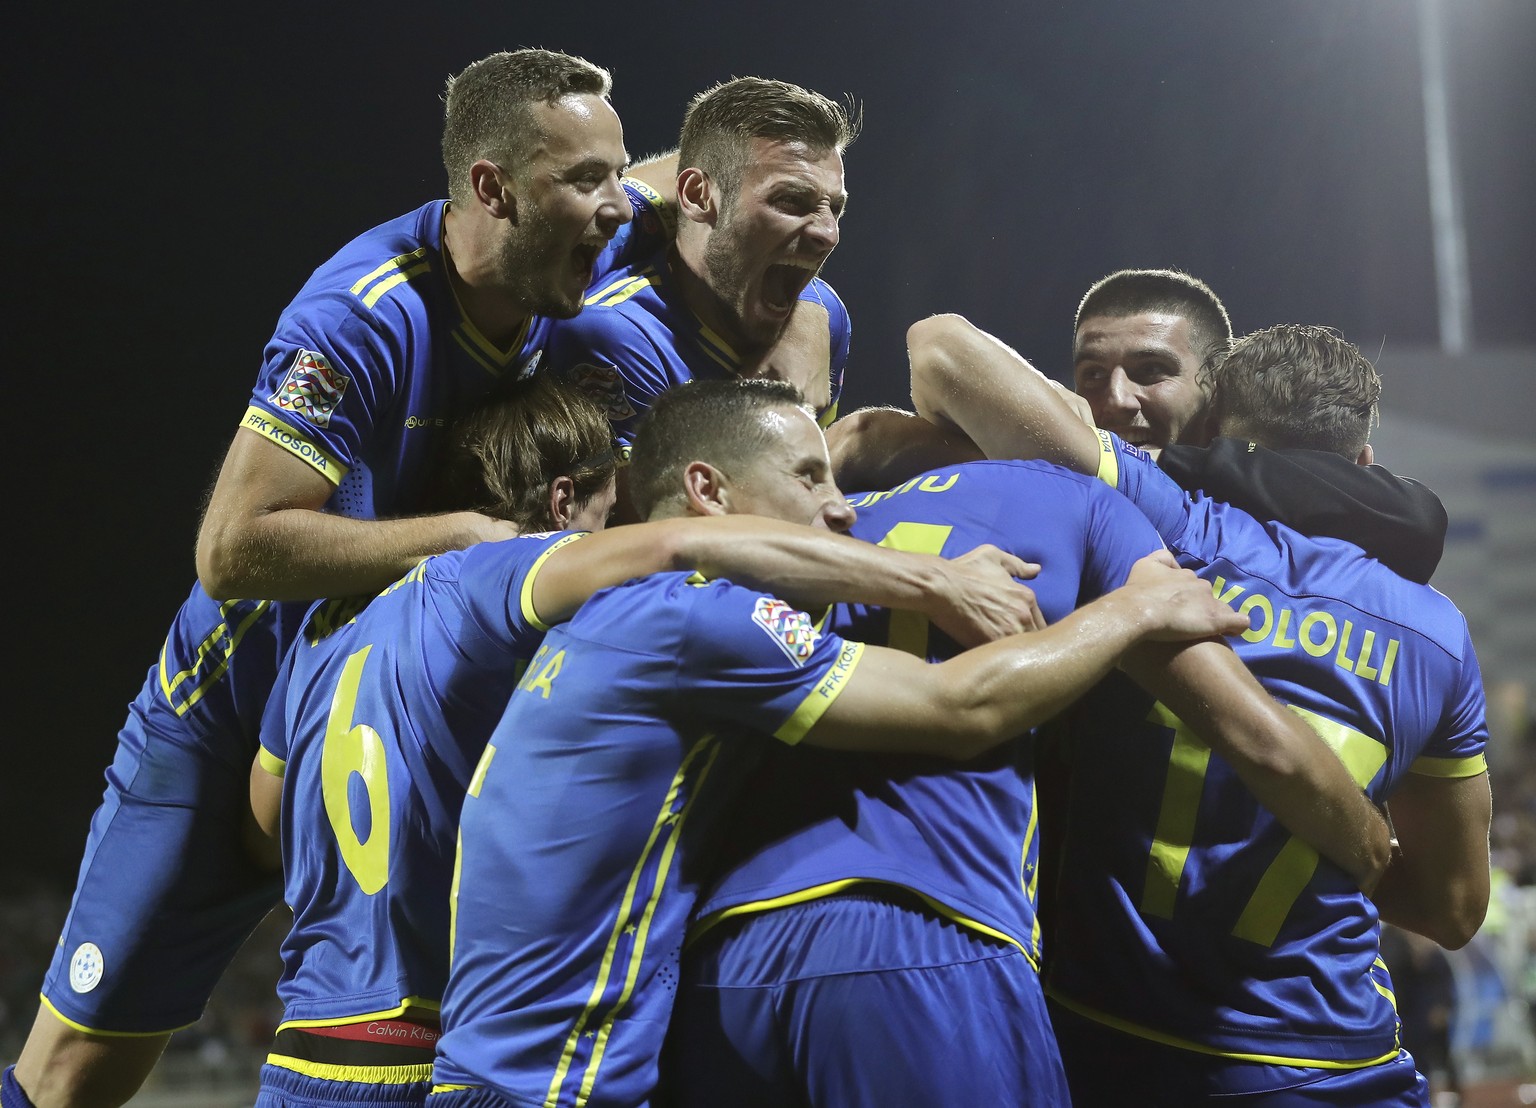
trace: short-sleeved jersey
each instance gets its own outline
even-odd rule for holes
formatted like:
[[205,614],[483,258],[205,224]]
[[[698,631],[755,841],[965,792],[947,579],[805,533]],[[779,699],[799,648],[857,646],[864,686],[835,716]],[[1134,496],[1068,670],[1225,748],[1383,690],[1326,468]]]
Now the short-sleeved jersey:
[[447,976],[449,892],[460,806],[485,743],[547,629],[531,605],[533,579],[549,554],[580,537],[579,533],[552,533],[486,543],[425,559],[377,597],[321,602],[311,608],[297,644],[289,654],[263,721],[261,763],[283,777],[282,840],[286,895],[295,919],[282,947],[283,974],[277,989],[285,1007],[283,1027],[325,1024],[438,1008]]
[[[447,201],[435,201],[358,236],[318,269],[280,316],[243,424],[308,463],[338,488],[332,505],[342,513],[371,519],[419,501],[432,450],[451,417],[487,394],[499,379],[523,376],[536,368],[553,320],[534,315],[504,349],[487,339],[464,314],[451,285],[443,255],[442,228]],[[618,266],[655,248],[659,240],[659,197],[645,186],[627,178],[624,183],[637,217],[625,225],[599,256],[593,278],[600,281]]]
[[[1018,946],[1038,967],[1040,936],[1034,912],[1039,845],[1034,803],[1033,742],[1023,737],[960,765],[932,757],[855,755],[809,749],[771,752],[720,835],[727,854],[724,871],[700,903],[696,933],[727,917],[814,899],[861,881],[885,882],[916,892],[946,917]],[[851,497],[858,514],[852,534],[887,547],[953,557],[988,542],[1042,567],[1030,584],[1048,621],[1057,621],[1082,604],[1123,584],[1135,560],[1163,546],[1154,531],[1133,507],[1097,481],[1042,462],[991,461],[935,469],[894,489]],[[830,613],[829,627],[846,637],[887,644],[933,661],[957,654],[956,644],[916,614],[842,605]]]
[[489,1086],[521,1103],[635,1105],[650,1096],[674,995],[679,954],[716,808],[732,800],[739,777],[766,736],[797,743],[841,692],[857,666],[863,647],[815,630],[810,617],[777,600],[719,580],[697,585],[683,574],[661,574],[596,593],[570,621],[550,632],[518,687],[475,773],[462,813],[452,965],[434,1074],[436,1086]]
[[[1379,960],[1379,925],[1374,907],[1346,873],[1294,838],[1257,801],[1228,766],[1164,709],[1128,691],[1084,701],[1075,727],[1072,782],[1058,903],[1060,934],[1052,936],[1047,980],[1052,996],[1084,1016],[1167,1043],[1234,1058],[1297,1065],[1345,1067],[1380,1062],[1397,1054],[1397,1021],[1385,968]],[[1464,618],[1442,594],[1399,577],[1343,540],[1305,537],[1280,523],[1262,523],[1229,505],[1185,493],[1142,452],[1106,435],[1102,471],[1147,515],[1181,563],[1211,582],[1216,595],[1251,617],[1250,630],[1229,640],[1265,689],[1300,712],[1339,756],[1374,802],[1383,802],[1407,773],[1456,778],[1484,772],[1486,732],[1482,684]]]
[[[683,302],[672,267],[671,250],[663,250],[640,264],[628,267],[593,285],[580,315],[554,324],[544,350],[545,365],[562,374],[599,400],[607,410],[621,454],[627,457],[638,420],[662,392],[690,380],[731,378],[739,375],[741,357],[724,338],[702,322]],[[847,310],[829,285],[815,277],[799,298],[818,302],[828,310],[830,334],[830,401],[817,413],[823,428],[835,418],[850,346],[851,324]]]
[[[243,423],[304,460],[338,487],[326,510],[363,519],[418,511],[435,439],[454,414],[483,396],[506,372],[529,372],[551,321],[534,316],[511,347],[498,351],[464,316],[449,285],[442,257],[442,219],[446,201],[436,201],[360,235],[316,270],[278,320]],[[228,757],[248,765],[271,681],[307,605],[250,600],[215,601],[195,584],[166,638],[158,674],[166,699],[181,716],[208,734],[236,728],[248,740],[236,750],[220,747]],[[598,277],[663,241],[666,210],[658,195],[637,181],[624,181],[636,217],[622,228],[596,263]]]

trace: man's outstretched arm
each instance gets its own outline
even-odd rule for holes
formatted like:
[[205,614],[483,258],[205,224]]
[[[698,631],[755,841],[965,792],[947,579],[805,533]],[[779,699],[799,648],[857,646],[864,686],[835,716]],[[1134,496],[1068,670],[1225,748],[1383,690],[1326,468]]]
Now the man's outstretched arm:
[[1009,346],[957,315],[939,315],[916,322],[907,331],[913,403],[918,413],[941,428],[955,428],[967,435],[989,458],[1042,459],[1091,476],[1097,471],[1100,441],[1088,415],[1086,403],[1039,372]]

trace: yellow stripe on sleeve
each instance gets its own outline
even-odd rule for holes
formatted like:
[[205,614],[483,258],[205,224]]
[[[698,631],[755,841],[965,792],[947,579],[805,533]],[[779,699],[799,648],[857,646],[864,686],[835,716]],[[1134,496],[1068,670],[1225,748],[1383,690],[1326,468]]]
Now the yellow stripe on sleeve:
[[241,426],[254,432],[300,459],[323,476],[334,485],[338,485],[349,471],[336,458],[297,430],[275,417],[265,409],[252,405],[247,410]]
[[523,617],[541,631],[548,631],[551,626],[539,617],[533,603],[533,589],[536,578],[548,558],[557,550],[585,536],[588,532],[575,532],[552,544],[541,553],[525,575],[520,594],[520,606]]
[[1100,480],[1112,488],[1118,488],[1118,456],[1111,433],[1103,429],[1095,428],[1095,432],[1098,437],[1100,445],[1099,461],[1096,476]]
[[865,645],[857,642],[845,642],[840,654],[814,689],[808,694],[788,719],[775,733],[776,738],[790,745],[798,744],[841,693],[862,655]]
[[286,762],[270,752],[264,747],[258,747],[258,758],[261,768],[270,775],[280,778],[285,777]]
[[1419,757],[1412,762],[1408,773],[1423,776],[1452,779],[1473,777],[1486,772],[1488,768],[1485,753],[1479,753],[1470,757],[1456,758]]

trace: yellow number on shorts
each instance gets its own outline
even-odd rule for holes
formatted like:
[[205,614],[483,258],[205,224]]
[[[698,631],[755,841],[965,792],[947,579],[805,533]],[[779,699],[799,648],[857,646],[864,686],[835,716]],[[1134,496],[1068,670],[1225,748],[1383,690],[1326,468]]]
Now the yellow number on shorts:
[[[1147,719],[1174,731],[1168,771],[1146,872],[1141,908],[1142,914],[1171,920],[1182,875],[1192,842],[1210,751],[1174,714],[1161,704],[1155,704]],[[1262,875],[1231,934],[1267,947],[1273,944],[1287,916],[1316,871],[1319,855],[1312,847],[1292,835]],[[1291,705],[1345,764],[1357,784],[1365,788],[1385,762],[1389,751],[1383,743],[1330,719]]]
[[[910,553],[940,555],[954,527],[914,522],[900,522],[891,528],[878,544],[882,547]],[[923,658],[927,657],[929,620],[922,613],[892,609],[889,615],[888,646]]]
[[[324,806],[344,862],[364,893],[371,895],[382,889],[388,878],[390,816],[386,756],[383,742],[377,731],[367,725],[353,723],[359,684],[371,645],[349,656],[333,698],[322,747],[321,775]],[[350,776],[355,772],[360,775],[367,795],[370,819],[367,840],[360,839],[354,830],[349,791]]]

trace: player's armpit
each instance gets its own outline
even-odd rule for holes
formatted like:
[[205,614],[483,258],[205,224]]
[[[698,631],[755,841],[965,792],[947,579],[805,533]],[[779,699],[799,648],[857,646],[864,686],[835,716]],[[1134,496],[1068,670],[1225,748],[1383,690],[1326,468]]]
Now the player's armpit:
[[1400,847],[1372,896],[1383,920],[1425,936],[1452,950],[1465,945],[1477,931],[1485,916],[1490,895],[1489,834],[1491,819],[1491,791],[1487,772],[1468,778],[1444,778],[1407,774],[1389,798],[1388,807]]
[[1294,834],[1349,873],[1369,893],[1379,881],[1389,859],[1390,839],[1386,821],[1353,779],[1344,764],[1300,717],[1267,694],[1226,644],[1216,640],[1183,645],[1145,643],[1128,652],[1121,666],[1229,763],[1254,795]]
[[1063,398],[1062,391],[1011,348],[958,315],[939,315],[916,322],[907,331],[913,401],[918,413],[941,427],[952,426],[965,433],[990,458],[1044,459],[1085,474],[1095,474],[1098,464],[1098,436],[1090,425],[1084,423],[1076,407]]

